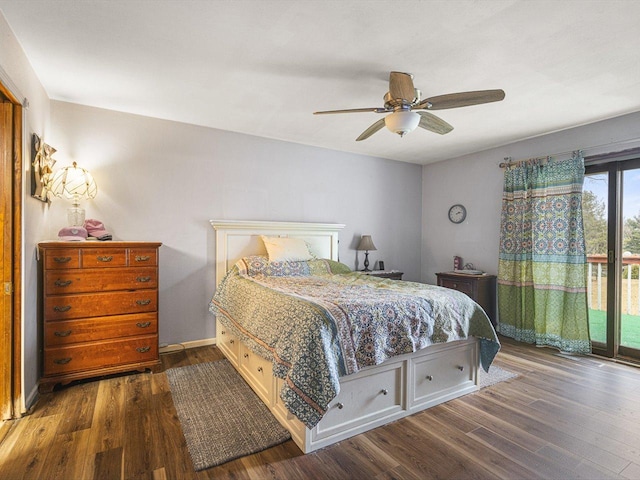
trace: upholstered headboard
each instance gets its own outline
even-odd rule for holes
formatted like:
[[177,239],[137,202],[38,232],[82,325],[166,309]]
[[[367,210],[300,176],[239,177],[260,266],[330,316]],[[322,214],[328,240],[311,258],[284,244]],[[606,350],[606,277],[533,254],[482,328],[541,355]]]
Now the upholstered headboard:
[[222,280],[229,269],[241,258],[248,255],[267,254],[259,235],[287,237],[304,239],[309,245],[312,253],[317,257],[338,260],[338,235],[345,225],[341,224],[257,221],[209,220],[216,233],[216,286]]

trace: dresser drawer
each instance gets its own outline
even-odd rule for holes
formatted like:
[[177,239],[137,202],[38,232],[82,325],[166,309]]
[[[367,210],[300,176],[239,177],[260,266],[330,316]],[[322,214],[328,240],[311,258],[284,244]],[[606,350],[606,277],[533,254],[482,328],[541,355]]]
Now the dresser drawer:
[[413,394],[410,400],[411,406],[428,402],[457,389],[462,385],[467,384],[472,388],[475,384],[473,370],[476,360],[477,351],[475,341],[447,348],[435,354],[417,358],[412,361]]
[[455,279],[445,279],[447,278],[441,280],[441,286],[459,291],[471,296],[473,295],[473,283],[470,281],[462,279],[461,280]]
[[44,313],[45,321],[69,319],[109,315],[117,315],[130,313],[153,312],[157,311],[157,290],[138,290],[138,291],[68,295],[60,296],[46,296],[44,302]]
[[157,288],[157,267],[148,268],[125,268],[114,270],[97,269],[55,270],[45,272],[45,286],[47,293],[51,295],[100,291],[151,289]]
[[129,266],[155,266],[158,262],[156,249],[137,248],[133,248],[129,250]]
[[229,331],[219,320],[216,320],[216,344],[217,346],[234,366],[238,366],[239,342],[237,338],[232,334]]
[[267,405],[271,405],[275,379],[272,372],[272,366],[271,362],[259,356],[251,351],[248,347],[241,345],[240,349],[239,366],[239,371],[250,378],[249,383],[255,386],[254,390]]
[[45,349],[44,370],[44,375],[54,375],[104,367],[110,367],[130,363],[143,362],[156,360],[158,355],[158,338],[156,334],[147,336],[109,341],[88,343],[77,345]]
[[127,250],[124,248],[113,249],[115,248],[87,248],[82,250],[82,268],[89,268],[121,267],[127,265]]
[[46,322],[44,331],[45,347],[61,346],[84,342],[88,342],[133,336],[158,334],[157,312],[141,314],[100,317],[94,318]]
[[80,264],[81,253],[79,249],[75,248],[67,248],[65,249],[47,249],[44,254],[44,265],[45,269],[60,269],[79,268]]
[[389,364],[383,371],[377,370],[373,373],[369,373],[366,369],[352,376],[342,377],[340,384],[341,391],[331,403],[321,422],[316,426],[314,441],[328,437],[347,430],[352,430],[373,421],[379,421],[381,417],[392,416],[403,409],[404,397],[403,399],[405,363],[401,361]]

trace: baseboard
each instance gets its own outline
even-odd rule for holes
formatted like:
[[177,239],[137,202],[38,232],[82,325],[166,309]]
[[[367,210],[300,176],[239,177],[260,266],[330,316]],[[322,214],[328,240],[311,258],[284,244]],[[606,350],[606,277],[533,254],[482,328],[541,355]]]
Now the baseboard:
[[166,346],[159,348],[159,354],[169,353],[192,348],[216,344],[216,338],[209,338],[207,339],[198,340],[174,344],[170,344]]

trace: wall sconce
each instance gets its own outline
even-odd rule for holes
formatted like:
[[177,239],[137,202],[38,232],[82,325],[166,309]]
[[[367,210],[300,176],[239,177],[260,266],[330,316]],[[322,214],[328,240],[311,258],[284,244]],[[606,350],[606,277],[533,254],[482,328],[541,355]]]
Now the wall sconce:
[[356,249],[360,251],[364,250],[365,252],[364,268],[363,272],[367,272],[371,271],[368,268],[369,264],[368,255],[369,251],[373,251],[377,250],[372,240],[371,235],[362,235],[359,243]]
[[81,199],[93,199],[97,193],[97,186],[91,174],[86,170],[77,166],[75,161],[72,166],[66,167],[59,170],[54,173],[50,183],[49,187],[54,196],[67,198],[72,201],[72,207],[68,208],[67,213],[69,226],[83,226],[85,218],[85,210],[79,206]]

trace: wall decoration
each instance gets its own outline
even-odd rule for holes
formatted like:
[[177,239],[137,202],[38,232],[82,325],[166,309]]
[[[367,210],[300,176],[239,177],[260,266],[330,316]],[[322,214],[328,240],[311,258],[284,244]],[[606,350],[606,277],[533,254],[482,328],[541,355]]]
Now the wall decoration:
[[31,160],[31,195],[35,198],[44,202],[49,202],[49,183],[51,179],[53,165],[57,162],[51,157],[56,151],[56,149],[46,144],[34,133],[32,137]]

